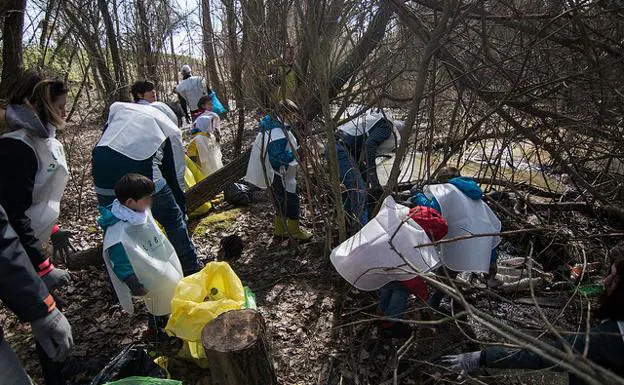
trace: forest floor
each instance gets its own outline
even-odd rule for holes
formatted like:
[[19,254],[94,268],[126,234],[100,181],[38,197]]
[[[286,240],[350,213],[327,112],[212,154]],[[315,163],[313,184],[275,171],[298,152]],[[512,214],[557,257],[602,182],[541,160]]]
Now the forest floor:
[[[477,324],[469,316],[467,320],[419,327],[414,339],[396,366],[395,355],[402,342],[377,339],[375,323],[377,298],[375,294],[359,292],[348,286],[333,269],[324,246],[324,230],[315,226],[304,201],[304,224],[315,230],[315,238],[311,243],[296,245],[272,239],[272,206],[266,197],[248,206],[231,211],[230,219],[196,227],[193,238],[205,263],[214,259],[222,235],[239,234],[246,244],[243,256],[238,260],[228,261],[241,280],[255,292],[259,309],[267,321],[279,384],[316,384],[392,384],[393,371],[396,367],[398,384],[454,383],[457,378],[438,364],[441,355],[463,352],[501,339]],[[136,341],[145,341],[147,315],[143,309],[132,316],[121,310],[102,265],[71,272],[72,285],[58,292],[65,301],[65,313],[72,325],[75,344],[68,367],[71,384],[87,384],[122,347]],[[61,226],[76,232],[75,245],[83,250],[101,243],[101,232],[96,223],[97,212],[90,171],[90,153],[100,134],[99,126],[70,126],[62,136],[71,169],[71,178],[62,205]],[[502,298],[491,292],[471,289],[467,294],[468,301],[515,326],[536,335],[543,331],[545,322],[535,311],[534,305],[518,303],[519,295]],[[34,345],[29,326],[21,323],[5,308],[0,308],[0,324],[4,326],[6,338],[35,380],[41,384],[40,369],[34,354]],[[477,378],[487,384],[550,384],[565,383],[565,375],[541,371],[527,372],[487,372]],[[566,330],[575,330],[585,306],[573,299],[567,306],[544,307],[545,317],[556,327]],[[170,360],[170,371],[174,377],[190,385],[210,385],[210,372],[189,362]],[[600,232],[601,226],[580,215],[566,215],[563,232]],[[553,286],[537,294],[549,298],[569,298],[569,286],[559,290]],[[520,256],[519,246],[505,241],[500,248],[511,256]],[[412,299],[410,317],[419,320],[422,306]],[[598,244],[594,260],[601,260],[609,247]],[[548,266],[558,276],[565,276],[567,269]],[[224,144],[224,164],[232,150]],[[223,203],[214,212],[233,210]],[[249,126],[247,142],[253,139],[253,129]],[[226,136],[233,123],[225,122]],[[466,335],[476,336],[476,342],[469,342]]]

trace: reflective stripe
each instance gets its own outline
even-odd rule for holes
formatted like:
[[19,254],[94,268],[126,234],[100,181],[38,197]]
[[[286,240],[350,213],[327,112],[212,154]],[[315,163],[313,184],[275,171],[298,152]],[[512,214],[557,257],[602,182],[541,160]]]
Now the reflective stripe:
[[52,296],[53,295],[48,294],[48,296],[44,299],[44,303],[45,303],[48,309],[48,313],[50,313],[54,310],[56,309],[56,304]]
[[96,194],[102,195],[105,196],[115,196],[115,192],[114,189],[110,189],[102,188],[95,186],[95,190]]

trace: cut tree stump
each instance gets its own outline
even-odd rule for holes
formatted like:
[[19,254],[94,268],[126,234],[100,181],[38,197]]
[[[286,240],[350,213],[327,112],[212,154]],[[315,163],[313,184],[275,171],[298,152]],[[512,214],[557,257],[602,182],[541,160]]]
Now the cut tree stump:
[[266,339],[266,326],[263,318],[259,312],[249,309],[244,310],[234,310],[222,314],[207,324],[202,331],[201,339],[210,367],[212,383],[218,385],[278,385],[269,348]]

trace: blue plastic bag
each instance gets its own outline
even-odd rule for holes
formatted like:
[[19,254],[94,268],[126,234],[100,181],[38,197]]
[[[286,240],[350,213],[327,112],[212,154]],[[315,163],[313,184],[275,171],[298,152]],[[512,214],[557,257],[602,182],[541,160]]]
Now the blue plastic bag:
[[227,110],[222,104],[219,100],[217,96],[215,91],[213,90],[209,95],[212,99],[212,111],[220,115],[228,111]]

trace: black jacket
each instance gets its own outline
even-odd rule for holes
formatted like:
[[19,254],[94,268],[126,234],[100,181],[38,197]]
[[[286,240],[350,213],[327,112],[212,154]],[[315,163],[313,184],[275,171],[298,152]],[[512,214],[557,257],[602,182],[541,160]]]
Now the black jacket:
[[[24,322],[30,322],[46,316],[55,306],[54,302],[43,282],[35,271],[17,235],[10,225],[4,208],[0,205],[0,300]],[[0,342],[2,339],[2,330],[0,326]]]

